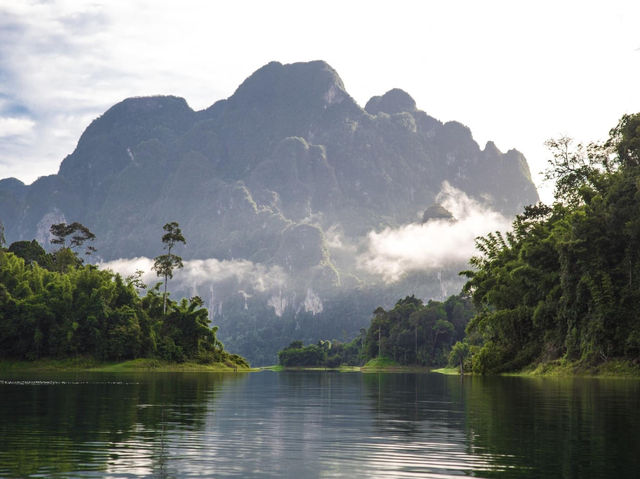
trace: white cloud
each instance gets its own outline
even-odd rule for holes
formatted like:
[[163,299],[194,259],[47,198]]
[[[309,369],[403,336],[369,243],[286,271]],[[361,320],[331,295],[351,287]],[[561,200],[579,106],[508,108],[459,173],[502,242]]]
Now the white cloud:
[[143,271],[144,275],[141,277],[146,283],[150,283],[156,275],[152,270],[153,260],[146,257],[138,257],[134,258],[122,258],[106,262],[102,262],[97,265],[100,269],[106,270],[108,269],[125,277],[133,274],[138,270]]
[[460,191],[445,183],[437,200],[454,215],[457,221],[439,220],[432,220],[424,224],[409,224],[399,228],[388,228],[378,233],[373,231],[368,234],[368,250],[358,258],[358,267],[370,273],[381,276],[383,280],[390,282],[398,281],[407,272],[438,269],[453,264],[464,265],[475,252],[475,238],[497,230],[506,231],[510,226],[511,221],[498,213],[484,207]]
[[350,253],[356,253],[357,247],[346,240],[343,233],[342,228],[338,225],[332,225],[325,233],[325,238],[326,244],[328,248],[334,251],[340,251]]
[[[289,279],[280,266],[268,266],[251,262],[247,260],[222,260],[213,259],[191,260],[184,261],[184,267],[174,271],[174,276],[172,280],[172,289],[195,291],[201,290],[205,291],[209,287],[229,289],[229,286],[233,292],[242,292],[244,296],[248,292],[262,292],[276,290],[283,287]],[[109,269],[126,277],[140,270],[144,272],[142,279],[147,285],[153,285],[161,280],[152,269],[153,260],[145,257],[136,257],[138,258],[119,259],[98,264],[100,269]]]
[[34,121],[28,118],[6,117],[0,117],[0,138],[6,138],[16,136],[25,135],[31,133],[35,125]]
[[279,266],[267,266],[246,260],[227,260],[207,259],[186,261],[184,271],[180,271],[179,279],[185,283],[198,284],[213,283],[231,280],[240,284],[247,285],[254,291],[262,292],[282,287],[288,278]]

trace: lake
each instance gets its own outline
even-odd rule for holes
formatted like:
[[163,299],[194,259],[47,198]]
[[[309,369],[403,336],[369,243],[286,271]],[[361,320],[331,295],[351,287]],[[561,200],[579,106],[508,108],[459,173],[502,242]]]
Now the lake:
[[372,374],[321,372],[266,372],[243,374],[182,373],[109,374],[100,373],[0,375],[0,477],[118,478],[275,477],[305,478],[336,477],[357,478],[404,477],[613,478],[640,478],[640,380],[570,378],[460,377],[434,374]]

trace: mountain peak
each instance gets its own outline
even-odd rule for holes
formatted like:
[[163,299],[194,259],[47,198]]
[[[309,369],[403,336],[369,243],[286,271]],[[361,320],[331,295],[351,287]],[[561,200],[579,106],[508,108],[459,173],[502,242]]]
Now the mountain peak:
[[426,223],[433,220],[442,220],[455,221],[455,218],[451,212],[445,208],[441,204],[435,203],[430,206],[424,211],[422,219],[422,223]]
[[7,190],[12,190],[21,189],[26,186],[25,185],[22,181],[14,177],[10,177],[8,178],[0,179],[0,188]]
[[380,96],[374,96],[366,103],[365,110],[370,114],[375,115],[381,112],[392,114],[403,112],[412,112],[416,110],[416,104],[413,98],[403,90],[395,88]]
[[108,109],[104,114],[92,121],[80,138],[75,151],[64,159],[60,166],[59,173],[78,187],[98,189],[107,187],[108,183],[107,179],[113,174],[120,171],[131,162],[131,149],[143,141],[154,139],[168,143],[189,129],[196,119],[196,114],[182,97],[171,96],[148,96],[127,98]]
[[81,137],[80,142],[88,136],[108,133],[129,136],[132,132],[132,127],[136,129],[151,128],[160,124],[172,127],[179,127],[184,124],[182,130],[186,129],[190,125],[185,120],[193,116],[194,112],[188,105],[184,98],[173,96],[149,96],[145,97],[131,97],[121,101],[110,108],[102,115],[93,121]]
[[331,104],[340,103],[350,98],[339,75],[330,65],[323,61],[300,62],[289,64],[283,64],[273,61],[257,70],[240,85],[229,101],[237,107],[243,107],[249,104],[264,106],[269,104],[284,103],[294,106],[305,104],[307,108],[311,105],[326,107]]
[[493,141],[487,141],[487,142],[483,151],[484,153],[488,155],[497,156],[502,154],[501,152]]
[[145,113],[152,114],[156,114],[160,111],[168,109],[173,110],[190,110],[185,99],[183,98],[171,95],[157,95],[155,96],[130,97],[118,103],[108,110],[105,115],[109,114],[113,112],[133,114],[140,114]]

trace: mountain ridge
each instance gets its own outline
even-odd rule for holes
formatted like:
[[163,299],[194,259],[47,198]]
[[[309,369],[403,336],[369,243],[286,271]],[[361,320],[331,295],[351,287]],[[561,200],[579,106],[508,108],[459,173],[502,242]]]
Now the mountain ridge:
[[[366,244],[369,233],[420,221],[425,210],[435,203],[444,181],[482,205],[510,217],[539,199],[524,156],[515,149],[503,153],[490,141],[481,150],[469,128],[457,122],[442,122],[419,110],[410,94],[396,88],[370,99],[363,109],[351,98],[337,72],[324,61],[291,64],[269,63],[248,77],[229,98],[215,102],[209,107],[195,112],[183,98],[172,96],[134,97],[119,102],[89,124],[73,152],[62,160],[58,174],[44,177],[29,185],[9,179],[0,180],[0,215],[8,242],[34,238],[50,249],[48,226],[61,221],[81,221],[97,235],[96,246],[102,260],[159,255],[162,224],[178,220],[189,244],[181,253],[185,260],[215,258],[221,261],[247,260],[257,264],[280,267],[290,278],[280,292],[248,292],[239,284],[236,289],[255,296],[247,304],[256,304],[263,293],[291,309],[289,321],[299,325],[305,302],[325,301],[324,314],[353,314],[349,331],[369,318],[371,301],[381,297],[361,289],[380,279],[358,269],[356,257]],[[347,287],[358,287],[368,299],[359,302],[350,313],[332,299],[339,290],[348,303]],[[243,296],[228,312],[225,321],[239,323],[248,300]],[[438,295],[443,286],[409,277],[407,284],[419,285],[423,294]],[[275,314],[261,306],[260,315]],[[240,348],[239,352],[251,359],[252,354]],[[191,292],[207,295],[195,286]],[[313,306],[314,315],[323,308]]]

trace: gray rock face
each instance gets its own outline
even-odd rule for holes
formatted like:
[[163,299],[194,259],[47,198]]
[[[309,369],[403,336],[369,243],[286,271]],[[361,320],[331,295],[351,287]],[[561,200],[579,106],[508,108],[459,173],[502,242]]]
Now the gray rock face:
[[157,249],[157,229],[165,220],[179,220],[189,238],[203,238],[192,242],[185,256],[234,256],[234,247],[247,255],[249,246],[222,246],[233,232],[254,237],[258,217],[272,216],[267,237],[282,233],[290,222],[312,221],[322,229],[338,224],[348,236],[357,237],[382,226],[396,226],[410,221],[433,202],[443,180],[509,216],[538,199],[525,158],[515,149],[503,154],[491,142],[481,151],[467,127],[455,122],[443,124],[416,109],[414,99],[398,88],[370,100],[363,111],[347,93],[337,73],[323,61],[283,65],[273,61],[250,76],[231,97],[201,112],[193,112],[183,99],[174,97],[127,98],[93,121],[81,137],[75,151],[63,160],[58,173],[26,186],[14,179],[0,180],[0,204],[8,241],[34,237],[42,219],[53,213],[84,222],[97,234],[100,253],[105,260],[139,253],[153,256]]
[[428,207],[424,212],[422,218],[422,224],[432,220],[442,220],[455,221],[455,218],[452,213],[445,208],[439,204],[435,204]]
[[[28,187],[14,179],[0,180],[0,215],[8,242],[38,238],[48,248],[46,232],[50,223],[62,219],[84,223],[97,235],[96,246],[102,259],[160,255],[161,226],[168,221],[178,221],[188,242],[183,258],[243,259],[281,267],[295,277],[296,299],[287,303],[313,303],[317,294],[363,283],[347,253],[331,255],[326,232],[339,230],[350,243],[359,244],[368,232],[415,221],[434,202],[444,180],[483,204],[509,216],[538,200],[525,157],[515,149],[503,154],[491,142],[481,151],[468,128],[456,122],[442,123],[416,108],[415,102],[405,91],[395,89],[370,100],[364,110],[351,98],[335,70],[322,61],[290,64],[268,63],[243,82],[232,96],[198,112],[191,110],[184,99],[173,97],[130,98],[118,103],[89,125],[72,153],[63,160],[57,175],[41,178]],[[368,319],[370,310],[357,313]]]
[[376,115],[381,112],[389,114],[393,114],[405,112],[416,112],[416,104],[412,97],[404,91],[400,89],[393,89],[381,96],[375,96],[370,99],[365,106],[365,110],[372,115]]

